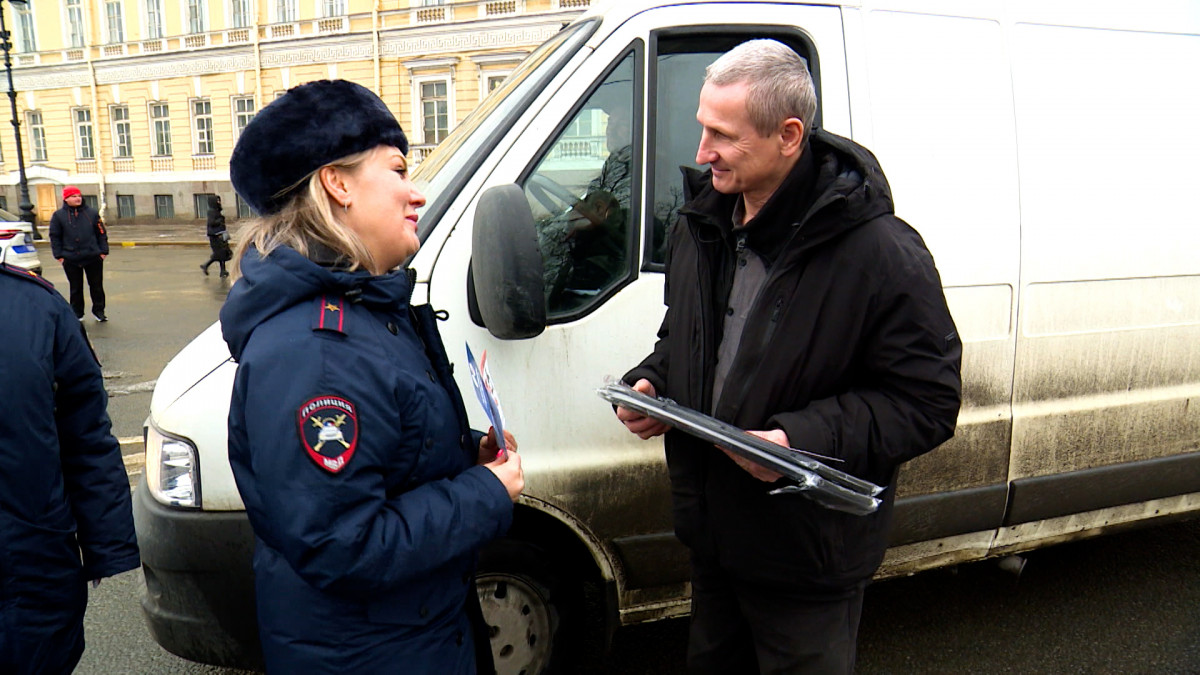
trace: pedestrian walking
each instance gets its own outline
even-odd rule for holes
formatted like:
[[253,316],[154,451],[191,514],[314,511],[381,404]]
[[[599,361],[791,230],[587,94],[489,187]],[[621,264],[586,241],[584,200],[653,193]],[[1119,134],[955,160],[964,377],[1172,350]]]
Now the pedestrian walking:
[[109,252],[106,229],[97,211],[84,204],[80,188],[69,185],[64,187],[62,193],[64,205],[52,215],[49,230],[53,257],[61,263],[68,280],[70,304],[77,319],[82,319],[84,315],[84,276],[90,292],[93,315],[98,322],[107,322],[105,293],[103,286],[103,264]]
[[237,279],[220,314],[223,336],[238,364],[228,419],[229,460],[255,536],[254,572],[261,643],[268,673],[334,674],[395,672],[458,674],[493,671],[488,630],[483,624],[473,578],[480,546],[507,532],[524,479],[514,440],[506,432],[507,453],[499,453],[495,433],[472,432],[430,305],[410,306],[415,276],[402,266],[418,249],[417,210],[426,201],[407,175],[407,139],[386,105],[367,88],[342,80],[313,82],[296,87],[260,111],[242,133],[230,160],[233,187],[261,217],[244,227],[234,263]]
[[208,207],[206,229],[211,251],[209,259],[200,266],[206,277],[209,273],[208,268],[214,262],[219,264],[221,279],[229,276],[226,267],[226,262],[232,258],[232,252],[229,242],[230,238],[226,226],[226,222],[222,210],[220,197],[214,194],[207,197]]
[[102,374],[81,325],[67,304],[48,281],[22,269],[0,264],[0,316],[4,317],[4,358],[0,360],[0,379],[6,390],[0,424],[0,670],[7,675],[65,675],[73,671],[84,649],[83,621],[87,602],[87,583],[140,567],[128,480],[118,441],[112,435]]
[[665,396],[779,444],[835,458],[839,469],[888,488],[878,511],[865,517],[831,510],[801,496],[771,494],[780,475],[648,417],[620,407],[617,416],[642,439],[664,434],[677,537],[692,551],[692,610],[687,661],[691,673],[852,673],[864,590],[884,555],[898,469],[903,462],[932,449],[953,435],[961,399],[960,345],[933,260],[917,232],[894,215],[889,185],[873,154],[851,141],[813,128],[817,99],[805,62],[793,50],[775,40],[753,40],[721,56],[707,69],[696,115],[702,130],[696,161],[709,171],[688,170],[685,180],[686,203],[670,236],[667,275],[667,311],[653,353],[624,379],[644,394]]

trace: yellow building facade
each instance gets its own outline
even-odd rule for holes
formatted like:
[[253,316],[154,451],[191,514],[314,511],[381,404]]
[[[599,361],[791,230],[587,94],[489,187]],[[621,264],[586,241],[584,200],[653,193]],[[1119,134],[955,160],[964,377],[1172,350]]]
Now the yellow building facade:
[[[415,164],[469,113],[528,53],[586,8],[590,0],[143,0],[0,0],[11,43],[12,78],[29,193],[39,223],[44,224],[59,205],[62,185],[77,185],[108,222],[175,221],[204,218],[208,194],[220,194],[229,217],[251,215],[229,185],[228,161],[239,133],[256,111],[293,86],[316,79],[341,78],[355,81],[377,92],[399,120],[411,142],[410,159]],[[16,213],[20,196],[16,133],[0,131],[0,208]]]

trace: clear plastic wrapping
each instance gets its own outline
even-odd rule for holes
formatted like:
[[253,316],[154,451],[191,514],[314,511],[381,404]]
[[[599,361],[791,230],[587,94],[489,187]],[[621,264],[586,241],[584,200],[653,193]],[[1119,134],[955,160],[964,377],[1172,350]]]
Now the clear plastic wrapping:
[[[793,483],[772,490],[771,494],[800,494],[828,508],[858,515],[866,515],[876,511],[880,503],[878,496],[884,488],[834,468],[816,459],[821,456],[802,450],[787,448],[752,435],[739,428],[666,399],[647,396],[618,381],[605,383],[597,392],[599,396],[612,404],[638,412],[667,423],[680,430],[733,452],[764,467],[783,475]],[[834,458],[821,457],[827,461],[841,461]]]

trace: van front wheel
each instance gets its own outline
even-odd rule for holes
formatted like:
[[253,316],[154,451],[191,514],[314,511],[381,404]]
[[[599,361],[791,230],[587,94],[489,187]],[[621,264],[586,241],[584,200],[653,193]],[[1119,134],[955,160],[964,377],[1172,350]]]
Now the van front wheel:
[[560,620],[571,620],[576,604],[571,601],[568,581],[555,573],[547,555],[536,546],[515,540],[503,539],[492,543],[482,551],[476,585],[483,615],[490,632],[492,653],[498,675],[531,675],[554,672],[554,664],[562,659],[555,653],[556,639],[560,639]]

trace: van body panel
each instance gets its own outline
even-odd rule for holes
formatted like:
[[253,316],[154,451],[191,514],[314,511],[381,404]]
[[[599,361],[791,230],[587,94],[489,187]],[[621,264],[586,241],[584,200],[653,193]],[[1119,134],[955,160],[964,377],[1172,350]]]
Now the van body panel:
[[[897,214],[920,232],[936,261],[963,345],[963,404],[954,438],[901,468],[891,541],[878,579],[991,557],[1200,512],[1200,349],[1200,225],[1190,203],[1200,178],[1200,100],[1179,76],[1200,60],[1200,15],[1187,0],[1069,2],[910,0],[828,3],[657,1],[596,5],[581,18],[589,32],[551,37],[577,50],[546,56],[556,65],[500,90],[479,108],[504,124],[466,120],[413,174],[437,184],[436,206],[422,212],[414,303],[428,301],[449,316],[439,327],[463,392],[470,391],[464,344],[487,359],[507,420],[520,444],[527,484],[513,531],[536,538],[534,520],[552,519],[582,546],[611,598],[605,618],[625,625],[688,612],[688,553],[673,536],[668,481],[661,441],[643,442],[626,432],[594,390],[609,376],[619,376],[651,351],[664,313],[663,235],[679,206],[678,166],[692,166],[700,130],[693,117],[705,64],[738,41],[764,35],[785,41],[809,60],[820,99],[818,126],[856,140],[876,153],[895,194]],[[532,196],[527,186],[542,178],[579,197],[614,149],[597,129],[623,105],[630,109],[628,239],[617,275],[603,288],[573,288],[575,305],[550,314],[544,333],[526,340],[500,340],[470,319],[467,282],[472,239],[480,194],[493,186],[515,184],[527,190],[535,220],[552,222],[554,206]],[[243,509],[226,459],[225,426],[234,369],[215,325],[164,368],[152,401],[151,422],[198,447],[203,511],[142,507],[140,517],[164,521],[138,530],[150,537],[147,581],[169,559],[177,591],[147,593],[147,616],[152,625],[187,615],[188,630],[229,641],[217,618],[189,614],[206,602],[183,557],[169,555],[172,518],[217,537],[199,522]],[[468,412],[475,427],[487,427],[481,406],[467,395]],[[187,596],[179,608],[155,604]]]
[[[1015,415],[1010,480],[1045,477],[1200,450],[1200,415],[1190,403],[1200,392],[1200,219],[1188,205],[1197,180],[1194,159],[1200,151],[1200,101],[1189,86],[1180,86],[1178,65],[1200,63],[1200,37],[1162,31],[1195,31],[1199,16],[1193,7],[1188,19],[1168,25],[1157,12],[1122,10],[1122,25],[1098,28],[1064,25],[1039,13],[1019,18],[1012,28],[1014,89],[1020,138],[1022,237],[1022,302],[1014,387]],[[1130,480],[1153,481],[1152,471],[1132,471]],[[1013,503],[1023,511],[1039,511]]]

